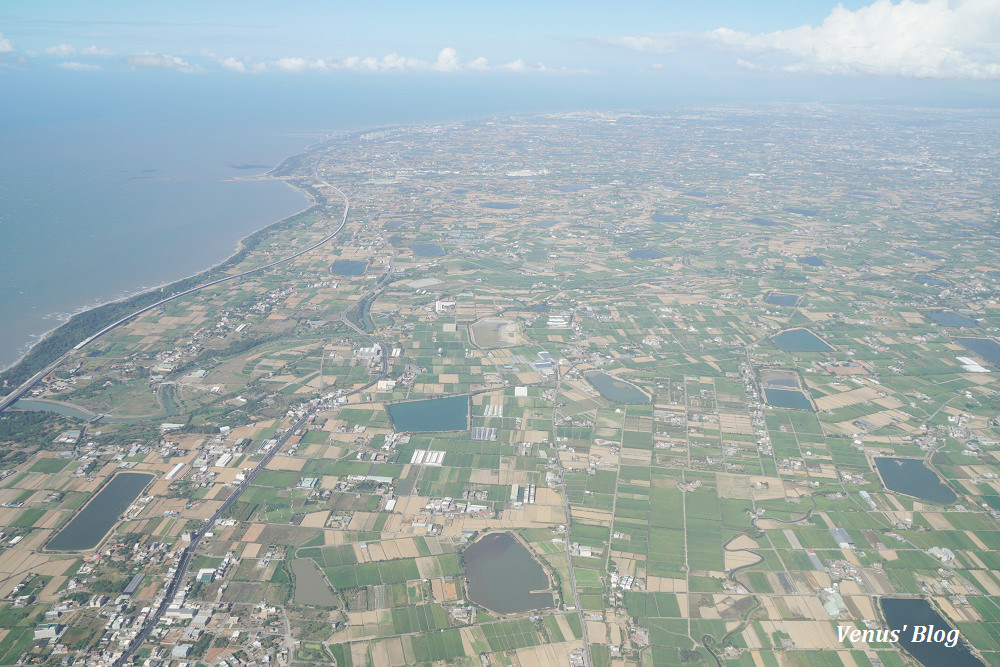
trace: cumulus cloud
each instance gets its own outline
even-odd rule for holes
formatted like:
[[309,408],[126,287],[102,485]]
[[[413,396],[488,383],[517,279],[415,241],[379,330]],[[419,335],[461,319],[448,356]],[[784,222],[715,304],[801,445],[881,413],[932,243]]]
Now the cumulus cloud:
[[83,72],[99,70],[102,68],[97,65],[83,63],[75,61],[68,61],[66,62],[59,63],[59,67],[73,71]]
[[1000,17],[995,0],[875,0],[872,4],[853,11],[838,5],[819,27],[805,25],[793,29],[755,35],[726,28],[719,28],[708,33],[622,36],[602,38],[601,43],[641,52],[660,53],[676,50],[679,46],[701,44],[740,53],[743,65],[753,68],[825,74],[863,74],[923,78],[1000,79]]
[[45,52],[50,55],[63,56],[68,56],[76,54],[76,49],[72,45],[66,44],[59,44],[61,45],[52,46],[45,49]]
[[0,53],[9,53],[14,50],[13,43],[8,39],[3,37],[3,33],[0,33]]
[[202,70],[198,65],[192,65],[179,57],[167,55],[150,53],[147,52],[126,58],[126,62],[134,68],[152,68],[175,69],[182,72],[189,73]]
[[227,57],[220,61],[222,66],[227,69],[238,72],[247,72],[247,65],[242,61],[233,57]]
[[96,45],[92,45],[81,50],[80,53],[84,55],[112,55],[111,51],[105,48],[97,47]]

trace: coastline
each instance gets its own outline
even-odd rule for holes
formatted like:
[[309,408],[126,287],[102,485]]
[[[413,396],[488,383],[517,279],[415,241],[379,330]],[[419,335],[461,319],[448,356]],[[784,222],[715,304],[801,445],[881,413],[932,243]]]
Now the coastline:
[[56,325],[43,333],[32,336],[33,340],[13,362],[0,368],[1,374],[15,367],[26,359],[33,349],[66,324],[75,316],[112,304],[126,301],[133,298],[158,291],[184,281],[189,280],[218,269],[233,259],[242,250],[247,239],[252,236],[284,222],[307,211],[316,205],[315,199],[307,191],[297,187],[289,181],[270,175],[288,161],[308,153],[325,139],[307,146],[305,150],[283,159],[280,163],[263,174],[250,178],[231,180],[258,181],[280,181],[305,197],[308,205],[303,208],[248,233],[238,239],[233,251],[218,262],[186,276],[182,276],[166,282],[150,287],[139,288],[124,295],[80,307],[71,312]]

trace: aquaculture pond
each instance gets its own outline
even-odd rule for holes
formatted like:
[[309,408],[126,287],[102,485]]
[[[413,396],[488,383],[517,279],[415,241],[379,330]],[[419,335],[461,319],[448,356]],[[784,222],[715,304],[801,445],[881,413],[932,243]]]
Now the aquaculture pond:
[[437,257],[444,256],[445,252],[442,247],[436,244],[414,244],[410,246],[414,255],[426,257]]
[[946,259],[947,256],[932,252],[916,247],[907,248],[908,251],[919,256],[932,259]]
[[972,352],[982,357],[995,366],[1000,367],[1000,347],[995,340],[987,338],[971,338],[957,337],[953,340]]
[[817,267],[825,267],[826,263],[820,258],[816,256],[805,256],[800,258],[800,261],[804,264],[808,266]]
[[654,248],[644,248],[630,251],[627,256],[631,259],[657,259],[666,257],[666,254]]
[[502,210],[507,210],[519,208],[519,204],[514,203],[496,202],[488,202],[481,205],[485,208],[495,209]]
[[[910,599],[883,597],[880,602],[889,629],[899,631],[899,645],[926,667],[938,667],[944,665],[951,667],[982,667],[982,663],[958,640],[952,648],[946,645],[951,643],[948,633],[952,632],[951,638],[959,634],[925,599]],[[941,641],[924,641],[929,627],[933,626],[933,631]]]
[[650,397],[633,384],[621,380],[605,373],[594,373],[585,378],[594,386],[603,397],[615,402],[625,404],[646,404],[650,402]]
[[813,407],[809,399],[802,391],[769,387],[764,389],[765,399],[768,404],[774,407],[813,411]]
[[941,505],[945,505],[955,502],[957,496],[933,471],[926,467],[923,461],[919,459],[884,457],[875,457],[874,461],[884,484],[888,489]]
[[368,266],[368,261],[336,260],[331,267],[331,274],[341,276],[363,276]]
[[500,614],[512,614],[551,607],[554,601],[551,593],[544,591],[550,588],[550,583],[542,567],[514,535],[508,532],[488,533],[464,550],[463,556],[470,600]]
[[948,286],[950,283],[946,281],[927,274],[917,274],[914,278],[916,281],[924,285],[943,287]]
[[468,430],[469,424],[469,397],[465,395],[440,398],[401,402],[388,405],[387,408],[395,429],[401,432],[423,432]]
[[118,474],[99,491],[50,541],[45,547],[50,550],[58,550],[75,551],[91,549],[98,545],[111,528],[119,521],[121,515],[153,479],[155,475],[143,473],[123,472]]
[[687,221],[686,216],[674,214],[655,214],[650,218],[654,222],[668,223],[671,222],[683,222]]
[[314,561],[310,559],[297,559],[290,562],[295,577],[294,594],[294,604],[330,607],[337,607],[338,600],[327,583],[322,572]]
[[948,310],[928,310],[923,311],[924,315],[933,321],[943,326],[952,327],[962,327],[969,328],[980,327],[976,321]]
[[791,307],[793,307],[797,305],[801,297],[797,295],[781,293],[779,292],[770,292],[765,299],[765,302],[772,305]]
[[835,349],[820,338],[810,330],[803,328],[797,328],[784,331],[774,336],[772,339],[779,348],[786,352],[829,352]]

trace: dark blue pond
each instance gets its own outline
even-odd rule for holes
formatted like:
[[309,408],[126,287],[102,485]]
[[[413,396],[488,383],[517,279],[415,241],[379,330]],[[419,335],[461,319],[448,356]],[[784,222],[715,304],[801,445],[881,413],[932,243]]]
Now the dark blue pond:
[[805,257],[801,257],[800,260],[803,264],[814,267],[825,267],[826,263],[820,258],[816,256],[807,256]]
[[416,256],[433,257],[445,256],[445,252],[438,244],[414,244],[410,246],[412,251]]
[[658,259],[666,256],[666,254],[653,248],[646,248],[630,251],[627,256],[631,259]]
[[615,402],[625,404],[648,404],[651,398],[636,386],[605,373],[594,373],[585,377],[598,391],[603,397]]
[[469,190],[467,189],[457,188],[459,189],[454,189],[450,192],[453,194],[465,194],[469,192]]
[[806,216],[814,216],[818,215],[818,210],[793,207],[786,207],[785,211],[796,214]]
[[702,205],[706,208],[716,208],[723,207],[728,205],[728,202],[717,202],[713,203],[709,203]]
[[331,274],[342,276],[359,276],[364,275],[368,262],[364,261],[336,260],[331,267]]
[[996,367],[1000,367],[1000,347],[994,339],[982,338],[967,338],[957,337],[953,340],[967,349],[983,358]]
[[399,431],[412,432],[456,431],[468,430],[469,408],[469,397],[465,395],[403,402],[388,405],[387,409],[395,429]]
[[707,192],[695,190],[691,190],[683,193],[684,195],[694,197],[705,198],[709,196]]
[[505,210],[515,209],[519,207],[519,204],[512,203],[496,202],[489,202],[482,205],[485,208]]
[[882,597],[880,603],[889,629],[899,631],[899,644],[925,667],[938,667],[944,665],[951,667],[982,667],[982,663],[960,642],[953,647],[945,646],[952,642],[916,641],[924,638],[918,629],[933,626],[935,631],[942,630],[945,638],[948,632],[954,630],[947,621],[924,599],[907,599]]
[[920,248],[914,247],[910,247],[905,249],[912,253],[922,257],[934,259],[946,259],[946,256],[936,253],[924,250]]
[[546,229],[550,228],[558,224],[558,221],[554,220],[545,220],[547,221],[542,221],[535,223],[535,227]]
[[406,221],[398,220],[392,220],[385,223],[384,227],[387,229],[397,229],[404,226],[410,224]]
[[966,327],[970,328],[980,326],[976,321],[948,310],[929,310],[924,312],[925,316],[937,323],[943,326],[954,327]]
[[755,217],[749,219],[748,222],[762,226],[776,226],[780,224],[780,223],[774,221],[766,218]]
[[556,190],[562,192],[574,192],[582,190],[589,189],[589,186],[580,184],[570,184],[566,185],[555,185],[551,187]]
[[785,352],[823,352],[834,351],[834,348],[825,342],[808,329],[799,328],[785,331],[774,336],[772,340]]
[[813,411],[813,407],[811,403],[804,393],[798,390],[770,388],[764,388],[765,401],[771,406],[792,409]]
[[90,549],[97,545],[121,517],[121,515],[155,477],[151,474],[128,472],[118,474],[95,495],[52,539],[45,548],[53,550],[77,550]]
[[948,282],[931,276],[927,274],[918,274],[914,277],[917,282],[925,285],[934,286],[949,286]]
[[765,299],[765,302],[772,305],[792,307],[797,305],[801,297],[797,295],[777,292],[770,292]]
[[664,214],[654,214],[651,218],[653,222],[667,223],[670,222],[684,222],[688,220],[685,215]]
[[884,484],[890,490],[912,496],[938,504],[945,505],[955,502],[957,496],[933,471],[926,467],[921,459],[875,457],[874,461]]

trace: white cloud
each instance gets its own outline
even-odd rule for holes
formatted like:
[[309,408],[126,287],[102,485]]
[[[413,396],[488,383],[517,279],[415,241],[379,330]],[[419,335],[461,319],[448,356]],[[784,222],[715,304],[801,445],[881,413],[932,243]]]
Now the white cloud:
[[2,33],[0,33],[0,53],[8,53],[14,51],[13,43],[8,39],[3,37]]
[[326,69],[324,61],[320,60],[315,60],[311,61],[307,59],[298,57],[286,57],[273,62],[272,65],[278,69],[291,72],[300,72],[309,69]]
[[97,45],[92,45],[81,50],[80,53],[84,55],[112,55],[112,52],[105,48],[95,46]]
[[643,35],[602,38],[601,43],[641,52],[660,53],[675,50],[680,45],[705,45],[741,53],[744,67],[824,74],[861,74],[923,78],[988,79],[1000,78],[1000,17],[996,0],[899,0],[876,0],[871,4],[852,12],[839,4],[818,27],[807,25],[792,29],[756,35],[724,28],[697,35],[690,34]]
[[246,72],[248,69],[245,63],[242,61],[233,57],[228,57],[221,60],[221,65],[227,69],[238,72]]
[[327,72],[340,71],[375,72],[489,72],[512,71],[516,72],[573,71],[565,68],[548,68],[539,63],[530,65],[519,59],[504,65],[491,65],[484,56],[467,61],[461,60],[457,51],[451,47],[445,47],[439,51],[435,60],[431,61],[403,56],[397,53],[390,53],[380,58],[352,56],[341,59],[314,59],[299,57],[286,57],[275,60],[252,63],[232,57],[222,57],[210,53],[204,54],[217,60],[225,68],[239,73],[273,71],[297,73],[309,71]]
[[168,55],[156,54],[147,52],[126,58],[126,62],[133,67],[140,68],[154,68],[175,69],[182,72],[187,73],[202,71],[200,67],[189,63],[178,57]]
[[81,72],[100,70],[100,66],[73,61],[59,63],[59,67],[69,70]]
[[60,45],[49,47],[45,49],[45,52],[50,55],[63,56],[70,56],[76,54],[76,49],[72,45],[66,44],[60,44]]
[[450,47],[446,47],[439,52],[437,60],[433,66],[435,70],[442,71],[455,71],[462,69],[463,65],[459,60],[456,49]]

